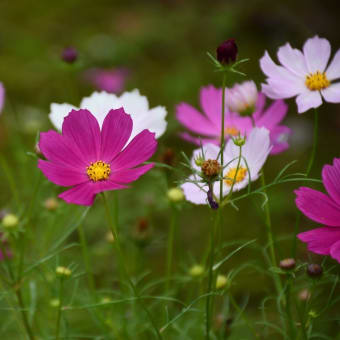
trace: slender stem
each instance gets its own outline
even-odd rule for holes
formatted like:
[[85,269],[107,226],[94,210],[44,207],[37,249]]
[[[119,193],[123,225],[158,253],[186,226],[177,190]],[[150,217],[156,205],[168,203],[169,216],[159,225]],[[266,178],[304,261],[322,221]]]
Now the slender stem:
[[223,73],[222,86],[222,101],[221,106],[222,104],[221,113],[222,111],[221,118],[221,134],[220,145],[221,165],[221,169],[220,190],[220,202],[222,202],[223,196],[223,171],[224,159],[224,155],[223,150],[224,152],[225,138],[225,98],[226,78],[226,73]]
[[286,291],[285,289],[286,301],[286,314],[288,327],[289,333],[288,333],[291,339],[296,339],[295,329],[294,326],[294,322],[291,311],[291,289],[292,279],[293,278],[289,277],[287,282]]
[[[306,171],[306,177],[308,177],[309,176],[314,163],[316,152],[318,141],[318,113],[317,109],[314,109],[314,123],[313,142],[312,151],[310,155],[310,157]],[[299,231],[300,222],[301,218],[301,213],[298,209],[296,216],[296,220],[294,230],[294,236],[292,250],[292,257],[294,258],[296,257],[297,239],[297,235]]]
[[61,338],[59,337],[60,331],[60,327],[62,311],[63,297],[63,287],[64,279],[65,278],[61,277],[59,283],[59,302],[57,315],[56,326],[56,340],[58,340]]
[[[117,231],[117,226],[114,222],[112,218],[107,200],[104,192],[102,195],[108,223],[114,239],[113,244],[118,254],[119,262],[125,277],[133,292],[138,302],[144,311],[147,315],[156,335],[159,340],[162,340],[163,338],[158,329],[149,311],[144,304],[140,298],[139,294],[135,285],[128,273],[125,265],[123,253],[121,247],[120,242]],[[114,214],[118,214],[117,210]],[[117,220],[118,215],[115,215]]]
[[177,227],[178,213],[176,207],[172,202],[171,207],[171,212],[172,210],[171,216],[171,220],[170,224],[169,231],[167,246],[167,274],[166,289],[166,293],[167,291],[168,293],[171,280],[173,258],[174,240]]
[[11,171],[5,158],[1,154],[0,156],[0,162],[6,177],[7,177],[8,182],[14,199],[17,206],[21,205],[20,204],[19,196],[17,188],[15,179],[12,172]]
[[211,229],[210,242],[209,262],[208,283],[206,303],[206,339],[209,340],[210,338],[210,333],[212,313],[212,306],[211,308],[213,298],[212,294],[210,294],[213,289],[214,277],[213,272],[213,268],[215,257],[215,247],[217,227],[218,227],[220,218],[221,218],[221,209],[218,209],[216,214],[215,215],[215,219],[213,228]]

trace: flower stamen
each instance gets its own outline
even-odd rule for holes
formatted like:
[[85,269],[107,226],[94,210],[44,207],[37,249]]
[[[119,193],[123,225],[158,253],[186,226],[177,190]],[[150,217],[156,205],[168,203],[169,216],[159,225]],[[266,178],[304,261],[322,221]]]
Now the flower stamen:
[[327,77],[325,72],[321,73],[322,72],[318,71],[317,72],[312,74],[312,73],[306,76],[305,84],[309,90],[314,91],[319,91],[326,88],[330,86],[330,82]]
[[235,184],[240,182],[243,181],[247,174],[247,169],[241,166],[238,167],[240,168],[231,168],[228,172],[224,177],[224,181],[227,186],[232,186],[233,182],[235,182]]
[[90,166],[86,167],[86,171],[89,178],[94,182],[100,181],[108,179],[111,172],[110,164],[104,162],[100,160],[98,161],[93,163],[91,161]]
[[239,132],[240,131],[236,128],[232,126],[233,127],[228,127],[225,129],[225,133],[235,137],[238,136]]

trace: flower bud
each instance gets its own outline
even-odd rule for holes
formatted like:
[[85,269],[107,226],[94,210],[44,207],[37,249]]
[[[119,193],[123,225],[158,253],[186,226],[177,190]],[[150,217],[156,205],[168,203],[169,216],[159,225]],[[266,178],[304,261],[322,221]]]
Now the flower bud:
[[196,264],[194,265],[190,268],[189,273],[192,277],[196,277],[201,276],[204,272],[204,267],[200,265]]
[[12,214],[7,214],[3,217],[2,221],[3,227],[9,229],[15,228],[18,225],[19,221],[18,217],[16,215]]
[[35,152],[37,156],[43,156],[43,155],[40,149],[39,144],[40,143],[36,143],[34,147],[34,152]]
[[114,241],[114,237],[111,231],[108,231],[105,236],[105,238],[109,243],[113,243]]
[[289,270],[294,269],[296,264],[295,259],[291,258],[288,258],[281,260],[279,264],[280,268],[284,270]]
[[304,289],[300,291],[298,295],[299,300],[304,301],[305,301],[309,300],[311,296],[311,292],[307,289]]
[[60,304],[60,300],[56,298],[52,299],[51,299],[49,303],[51,307],[57,308],[57,306],[58,308]]
[[220,172],[221,170],[221,166],[217,160],[208,159],[202,163],[201,168],[204,175],[208,177],[213,177],[217,176]]
[[258,93],[256,85],[253,81],[246,81],[241,84],[237,84],[228,91],[226,105],[230,111],[238,113],[243,116],[250,115],[254,112],[256,103],[258,98]]
[[61,266],[59,266],[56,268],[56,272],[57,276],[62,277],[70,277],[72,273],[72,272],[69,268]]
[[202,155],[199,155],[194,161],[197,166],[200,167],[201,167],[204,161],[204,159]]
[[216,289],[220,289],[226,286],[228,282],[228,280],[226,276],[221,274],[217,276],[216,283]]
[[321,277],[323,271],[322,267],[318,264],[309,264],[307,268],[307,273],[309,276],[314,278]]
[[64,48],[64,49],[62,52],[61,57],[63,61],[70,64],[76,61],[78,56],[78,54],[77,50],[73,47],[66,47],[68,48]]
[[183,192],[181,188],[175,187],[174,188],[170,188],[167,193],[167,195],[168,199],[172,202],[179,202],[183,200],[184,200],[185,197]]
[[246,141],[246,138],[244,137],[239,136],[241,137],[237,137],[233,139],[233,141],[235,145],[240,147],[244,145]]
[[58,208],[59,204],[58,200],[56,198],[52,197],[47,199],[46,199],[44,203],[44,207],[48,210],[50,211],[54,211]]
[[238,49],[234,39],[228,39],[218,46],[217,51],[217,60],[222,64],[228,64],[232,61],[233,62],[235,62],[237,57]]
[[207,193],[207,199],[209,204],[211,208],[215,210],[219,208],[219,204],[214,200],[212,191],[210,188]]

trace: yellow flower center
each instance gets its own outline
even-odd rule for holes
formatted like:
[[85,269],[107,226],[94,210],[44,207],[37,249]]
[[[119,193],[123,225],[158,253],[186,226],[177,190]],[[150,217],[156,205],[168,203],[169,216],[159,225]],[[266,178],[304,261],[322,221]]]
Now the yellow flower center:
[[325,72],[322,73],[318,71],[316,73],[310,74],[306,76],[305,84],[309,90],[310,89],[312,91],[318,91],[326,88],[330,85],[330,81],[327,79],[326,74]]
[[230,135],[233,136],[237,136],[239,134],[239,130],[234,127],[228,127],[225,129],[225,133]]
[[110,164],[108,164],[100,160],[94,163],[92,161],[90,164],[86,169],[87,174],[90,179],[95,182],[104,180],[108,179],[109,176],[111,171],[110,166]]
[[232,186],[233,182],[235,182],[235,184],[241,182],[246,177],[247,173],[247,169],[241,166],[238,167],[240,168],[231,168],[228,172],[224,177],[225,179],[224,181],[226,185],[231,186]]

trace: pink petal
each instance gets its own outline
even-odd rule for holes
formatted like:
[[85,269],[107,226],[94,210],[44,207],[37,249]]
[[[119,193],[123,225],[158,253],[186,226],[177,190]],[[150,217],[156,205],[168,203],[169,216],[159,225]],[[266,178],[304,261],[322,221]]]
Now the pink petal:
[[216,138],[205,138],[195,137],[191,135],[188,133],[184,132],[179,134],[183,139],[187,141],[200,146],[200,145],[204,145],[208,143],[213,143],[217,145],[219,144],[219,141],[216,136]]
[[38,163],[38,167],[43,173],[47,178],[50,181],[58,185],[65,186],[71,186],[86,182],[90,181],[89,180],[84,168],[80,171],[78,171],[73,168],[51,162],[46,161],[39,159]]
[[307,69],[304,56],[300,50],[292,48],[288,42],[287,44],[279,48],[278,53],[278,58],[281,64],[290,71],[298,76],[300,76],[305,77],[308,72]]
[[88,183],[83,183],[76,186],[60,194],[58,197],[69,203],[77,204],[78,205],[91,206],[93,203],[95,196],[93,184],[92,182],[86,182]]
[[154,164],[148,164],[136,168],[130,169],[126,169],[115,172],[110,176],[110,180],[111,180],[117,183],[127,183],[132,182],[136,180],[142,175],[144,174],[152,168],[154,167]]
[[80,171],[84,169],[88,164],[84,158],[84,156],[75,143],[67,137],[61,135],[53,130],[46,132],[40,133],[39,147],[44,156],[49,160],[55,163],[69,167],[72,167]]
[[155,138],[155,134],[150,132],[148,130],[144,130],[132,139],[133,140],[126,146],[124,150],[119,153],[113,160],[110,168],[114,171],[119,171],[117,170],[132,168],[136,166],[149,159],[155,152],[157,147],[157,143]]
[[252,130],[253,126],[253,125],[252,121],[250,117],[243,117],[238,114],[233,112],[230,112],[226,114],[225,119],[225,129],[230,128],[235,128],[239,131],[242,136],[246,135]]
[[269,129],[273,128],[275,126],[283,120],[287,113],[288,107],[284,101],[282,100],[276,100],[271,104],[265,112],[257,119],[255,119],[255,124],[259,127],[263,126]]
[[216,89],[214,86],[210,85],[202,88],[200,92],[200,103],[203,111],[206,115],[212,124],[213,123],[216,127],[217,130],[220,125],[221,119],[222,109],[221,111],[222,103],[222,89]]
[[340,83],[335,83],[333,84],[332,84],[327,88],[321,91],[323,98],[324,96],[325,101],[332,103],[339,103],[340,101]]
[[340,240],[340,228],[334,228],[322,227],[298,234],[297,237],[303,242],[307,243],[309,251],[319,254],[324,255],[329,255],[331,248],[334,244]]
[[131,116],[125,113],[123,108],[119,108],[121,109],[112,110],[107,114],[104,120],[101,133],[101,152],[100,159],[106,162],[111,162],[114,157],[120,152],[127,142],[130,137],[132,130],[133,123],[132,122]]
[[127,188],[127,186],[123,184],[118,183],[111,179],[112,176],[111,175],[109,180],[94,182],[96,183],[91,183],[93,188],[93,192],[96,194],[97,194],[104,191],[118,190]]
[[211,136],[218,134],[218,128],[214,125],[205,117],[201,114],[193,107],[185,103],[182,103],[176,106],[176,117],[178,121],[190,130],[198,134],[206,135]]
[[338,261],[340,264],[340,240],[339,240],[334,244],[333,244],[330,250],[330,253],[331,257]]
[[303,47],[304,54],[308,71],[311,73],[320,72],[324,72],[328,62],[330,55],[331,49],[329,41],[326,39],[315,36],[315,37],[308,39],[305,43]]
[[270,138],[272,146],[273,146],[270,152],[271,155],[279,154],[289,148],[289,145],[287,141],[289,136],[291,133],[291,129],[286,126],[275,126],[270,132]]
[[2,110],[4,105],[5,95],[5,90],[3,85],[0,81],[0,114]]
[[266,97],[264,93],[260,92],[258,94],[258,98],[256,102],[255,108],[255,112],[253,114],[253,119],[256,120],[260,117],[265,106],[266,101]]
[[340,49],[339,49],[334,56],[331,62],[326,71],[326,75],[329,80],[334,80],[340,78]]
[[297,196],[295,202],[300,211],[309,218],[316,222],[330,226],[340,226],[340,208],[331,198],[324,194],[318,191],[311,189],[307,187],[301,187],[297,190],[294,191]]
[[338,209],[340,210],[340,159],[336,160],[335,158],[334,162],[334,166],[328,165],[323,166],[322,175],[323,183],[328,193],[331,197],[338,205]]
[[100,160],[100,147],[101,143],[100,128],[97,119],[87,110],[82,109],[78,110],[72,110],[70,114],[66,117],[64,119],[62,130],[63,135],[69,138],[78,148],[82,154],[87,163],[94,162]]
[[322,103],[322,99],[320,94],[319,91],[307,91],[297,96],[296,101],[298,108],[298,113],[302,113],[312,108],[316,108],[320,106]]

